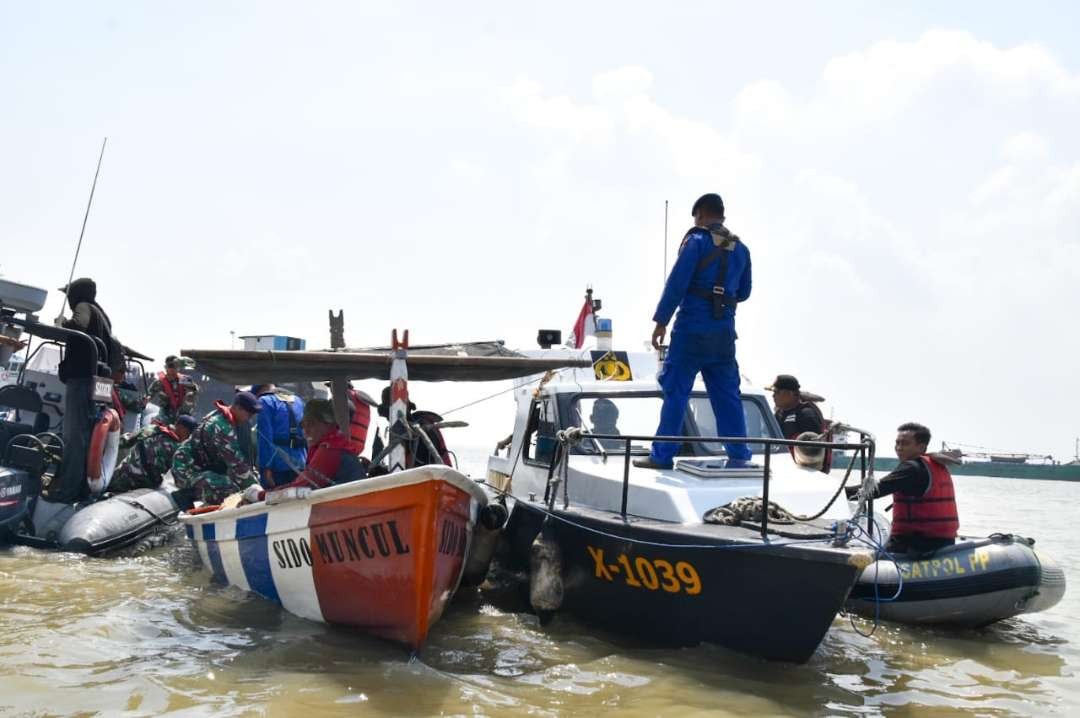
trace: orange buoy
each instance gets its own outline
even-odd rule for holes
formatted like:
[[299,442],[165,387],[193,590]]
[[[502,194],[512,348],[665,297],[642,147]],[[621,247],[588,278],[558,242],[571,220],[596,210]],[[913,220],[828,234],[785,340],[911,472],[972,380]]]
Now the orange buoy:
[[86,462],[86,475],[91,494],[102,494],[107,487],[117,463],[122,422],[114,409],[108,408],[103,410],[100,417],[93,427]]

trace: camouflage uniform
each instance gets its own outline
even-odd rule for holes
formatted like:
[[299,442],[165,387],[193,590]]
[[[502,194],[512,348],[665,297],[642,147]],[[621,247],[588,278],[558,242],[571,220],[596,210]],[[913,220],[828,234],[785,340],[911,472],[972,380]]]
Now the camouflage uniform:
[[179,375],[177,382],[178,388],[181,383],[186,389],[185,395],[179,407],[174,409],[170,401],[169,394],[164,385],[163,374],[159,374],[151,384],[148,391],[149,402],[155,404],[161,409],[157,417],[162,423],[173,425],[179,416],[185,414],[190,414],[195,410],[199,388],[197,384],[186,375]]
[[218,402],[218,409],[207,415],[188,439],[181,444],[173,456],[172,467],[173,477],[178,489],[191,489],[194,494],[193,499],[215,505],[232,493],[239,491],[256,482],[256,477],[242,449],[237,431],[247,427],[235,427],[226,413],[228,407]]
[[145,408],[147,403],[147,398],[134,386],[126,382],[123,382],[116,385],[117,394],[119,398],[121,406],[126,410],[137,414],[141,414]]
[[172,430],[158,425],[153,425],[139,432],[125,435],[121,440],[121,444],[134,448],[115,469],[109,484],[109,492],[119,493],[139,488],[155,488],[160,485],[165,473],[170,469],[176,450],[180,443],[179,439]]

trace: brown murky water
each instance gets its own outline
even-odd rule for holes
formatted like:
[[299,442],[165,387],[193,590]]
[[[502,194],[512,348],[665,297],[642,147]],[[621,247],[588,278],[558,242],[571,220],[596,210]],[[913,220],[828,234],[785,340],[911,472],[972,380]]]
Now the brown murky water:
[[586,715],[613,711],[633,715],[1018,715],[1080,715],[1080,589],[1080,533],[1073,527],[1078,484],[958,477],[963,529],[971,534],[1008,531],[1036,537],[1040,546],[1061,562],[1074,586],[1051,612],[1012,620],[982,631],[948,631],[882,626],[868,639],[840,617],[812,660],[802,666],[767,663],[708,646],[673,651],[628,645],[561,616],[545,629],[498,594],[461,593],[419,658],[411,658],[405,650],[356,633],[296,619],[267,601],[214,585],[194,564],[193,552],[181,541],[137,559],[94,560],[21,548],[0,550],[0,713],[7,715],[301,715]]

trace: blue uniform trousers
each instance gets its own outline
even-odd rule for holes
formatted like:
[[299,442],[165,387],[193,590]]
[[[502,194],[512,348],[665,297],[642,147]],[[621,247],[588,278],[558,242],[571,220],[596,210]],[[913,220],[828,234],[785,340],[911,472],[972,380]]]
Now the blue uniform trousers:
[[[735,341],[733,332],[699,334],[674,331],[665,361],[658,378],[663,394],[663,403],[657,435],[683,435],[683,427],[690,394],[697,374],[702,374],[716,421],[717,435],[737,437],[746,436],[746,425],[739,388],[740,376],[735,354]],[[657,465],[670,466],[680,446],[673,442],[654,442],[651,451],[651,458]],[[747,444],[725,444],[729,460],[750,461],[752,453]]]

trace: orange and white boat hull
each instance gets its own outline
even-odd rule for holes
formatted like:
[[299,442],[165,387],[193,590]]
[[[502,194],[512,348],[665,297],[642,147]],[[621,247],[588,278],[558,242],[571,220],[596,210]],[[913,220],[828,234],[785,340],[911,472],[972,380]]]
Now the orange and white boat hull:
[[263,503],[196,514],[184,514],[180,517],[204,564],[219,582],[239,587],[280,603],[287,611],[307,619],[357,627],[378,636],[420,648],[460,582],[480,509],[488,502],[485,495],[475,483],[449,467],[427,466],[313,491],[308,498],[272,505]]

